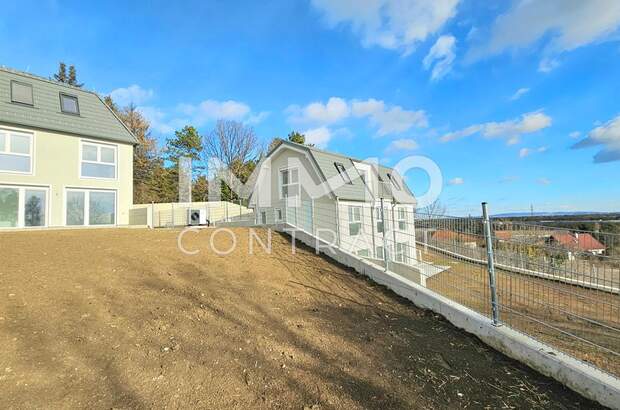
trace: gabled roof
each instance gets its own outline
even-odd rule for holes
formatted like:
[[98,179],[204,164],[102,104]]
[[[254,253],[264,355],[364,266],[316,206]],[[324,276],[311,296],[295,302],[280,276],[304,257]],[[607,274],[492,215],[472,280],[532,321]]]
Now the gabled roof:
[[576,250],[583,251],[604,250],[607,248],[589,233],[576,233],[556,232],[551,235],[551,238],[566,248]]
[[[138,141],[132,134],[96,93],[26,73],[0,67],[0,123],[30,127],[87,137],[134,144]],[[11,97],[11,80],[32,85],[34,105],[30,106],[12,102]],[[60,107],[60,93],[78,97],[79,115],[63,113]]]
[[312,159],[321,173],[320,177],[325,181],[340,181],[340,175],[334,163],[339,163],[343,164],[351,180],[352,184],[340,184],[331,188],[334,195],[342,200],[365,201],[368,195],[369,188],[363,180],[358,170],[355,165],[357,163],[363,163],[371,166],[383,182],[379,187],[379,192],[370,188],[372,192],[376,193],[376,198],[392,199],[392,189],[388,174],[397,180],[397,181],[412,200],[405,203],[414,203],[415,199],[413,194],[403,179],[394,169],[383,166],[375,166],[354,158],[348,157],[344,155],[323,150],[313,147],[285,140],[281,140],[279,144],[273,148],[266,156],[268,157],[277,149],[282,145],[289,146],[294,149],[300,149],[306,151]]

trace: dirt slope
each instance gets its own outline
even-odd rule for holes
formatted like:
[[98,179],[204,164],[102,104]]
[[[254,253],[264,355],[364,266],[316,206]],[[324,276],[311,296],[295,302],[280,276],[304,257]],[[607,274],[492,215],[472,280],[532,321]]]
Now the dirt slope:
[[[209,248],[211,230],[188,234],[183,242],[188,249],[200,249],[199,255],[186,256],[177,249],[178,230],[115,230],[0,233],[0,408],[181,408],[348,408],[596,408],[595,404],[496,352],[432,314],[418,308],[369,281],[301,248],[292,256],[289,239],[274,233],[271,256],[255,246],[253,255],[248,255],[248,230],[235,228],[238,249],[227,256],[216,256]],[[222,233],[212,241],[220,249],[226,249],[231,240]]]

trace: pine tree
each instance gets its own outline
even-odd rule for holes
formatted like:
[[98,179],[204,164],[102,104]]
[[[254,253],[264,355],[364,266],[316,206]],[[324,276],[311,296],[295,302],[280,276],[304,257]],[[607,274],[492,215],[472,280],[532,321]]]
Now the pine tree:
[[80,88],[83,86],[83,83],[78,83],[77,81],[77,77],[76,70],[74,65],[69,66],[69,74],[67,82],[70,85]]
[[67,81],[66,65],[64,62],[60,62],[57,74],[54,74],[53,77],[55,80],[62,83],[66,83]]

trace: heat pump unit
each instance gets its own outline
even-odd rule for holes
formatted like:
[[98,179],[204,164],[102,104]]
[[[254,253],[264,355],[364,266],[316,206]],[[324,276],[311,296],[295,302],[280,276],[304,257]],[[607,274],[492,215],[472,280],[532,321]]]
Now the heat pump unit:
[[206,225],[207,223],[207,219],[206,210],[204,209],[191,209],[190,208],[188,217],[189,225],[195,226],[202,225]]

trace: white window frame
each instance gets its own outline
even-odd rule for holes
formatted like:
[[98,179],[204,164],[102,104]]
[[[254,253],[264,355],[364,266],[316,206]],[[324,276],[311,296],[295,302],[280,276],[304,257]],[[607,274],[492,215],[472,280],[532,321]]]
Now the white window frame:
[[[118,145],[114,144],[110,144],[98,142],[87,140],[80,140],[78,170],[79,175],[80,179],[89,179],[111,181],[116,181],[118,178]],[[82,175],[82,163],[86,163],[102,165],[114,165],[114,178],[95,177],[87,176]],[[97,147],[97,161],[85,160],[83,158],[83,151],[84,145],[89,145]],[[101,161],[101,147],[106,148],[112,148],[114,151],[114,164]]]
[[[72,227],[112,227],[118,225],[118,191],[114,189],[87,188],[83,187],[65,187],[63,197],[63,226]],[[104,224],[90,225],[90,192],[114,193],[114,224]],[[67,225],[67,197],[68,192],[84,192],[84,224],[80,225]]]
[[381,245],[377,245],[375,249],[375,254],[376,259],[383,260],[384,258],[384,247]]
[[[293,198],[299,198],[301,193],[300,187],[301,187],[299,180],[300,176],[299,169],[298,167],[283,167],[278,170],[278,181],[279,199],[285,199],[282,191],[284,186],[288,187],[288,191],[289,195],[286,198],[290,199]],[[289,182],[286,184],[283,183],[283,174],[286,170],[289,174]],[[291,182],[292,171],[297,170],[297,182]],[[290,187],[296,187],[295,192],[296,190],[296,195],[291,197],[290,193],[291,191]]]
[[[25,157],[30,157],[30,170],[26,172],[22,171],[6,170],[0,168],[0,173],[12,174],[29,175],[34,175],[34,146],[35,140],[34,133],[15,130],[4,128],[0,128],[0,133],[5,134],[5,143],[4,147],[0,147],[0,153],[5,155],[9,155]],[[30,141],[29,147],[31,148],[29,154],[15,153],[10,152],[11,142],[11,135],[17,135],[22,136],[29,137]]]
[[[354,205],[348,205],[347,214],[348,212],[348,218],[349,236],[356,236],[362,234],[362,222],[363,218],[362,213],[362,207]],[[359,225],[358,231],[356,234],[352,234],[351,231],[352,225]],[[356,218],[355,214],[356,210],[360,212],[359,213]]]
[[407,216],[407,212],[406,208],[402,207],[401,207],[397,209],[397,219],[398,227],[400,231],[407,231],[408,220]]
[[275,208],[274,211],[274,220],[277,222],[281,222],[283,219],[282,209],[280,208]]
[[395,247],[394,258],[395,262],[406,264],[409,257],[409,253],[408,249],[409,245],[407,242],[396,242]]
[[[385,218],[381,218],[381,208],[382,207],[379,206],[375,207],[375,214],[376,218],[375,222],[376,226],[375,225],[376,233],[381,233],[386,229]],[[381,224],[382,228],[383,229],[379,229],[379,224]],[[386,211],[384,208],[384,215]]]
[[[0,184],[0,188],[18,189],[18,215],[17,226],[13,227],[0,227],[0,230],[9,229],[38,229],[50,226],[51,209],[50,194],[51,189],[49,185],[30,185]],[[25,190],[36,190],[45,191],[45,222],[43,225],[35,226],[25,226]]]

